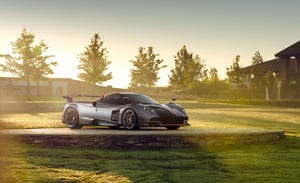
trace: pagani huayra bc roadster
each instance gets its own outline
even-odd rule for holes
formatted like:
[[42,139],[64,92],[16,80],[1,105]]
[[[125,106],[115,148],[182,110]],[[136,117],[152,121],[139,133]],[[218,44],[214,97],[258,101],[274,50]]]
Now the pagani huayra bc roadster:
[[[66,124],[66,126],[72,129],[79,129],[86,125],[94,125],[107,126],[111,128],[118,128],[122,126],[129,130],[138,129],[141,127],[166,127],[167,129],[174,130],[184,126],[188,126],[188,117],[184,108],[179,105],[172,102],[165,104],[160,104],[149,97],[138,93],[121,92],[117,93],[111,93],[98,98],[94,96],[86,95],[81,95],[63,96],[66,100],[61,121]],[[92,101],[74,101],[74,97],[95,97],[96,99]],[[177,99],[172,99],[173,101]]]

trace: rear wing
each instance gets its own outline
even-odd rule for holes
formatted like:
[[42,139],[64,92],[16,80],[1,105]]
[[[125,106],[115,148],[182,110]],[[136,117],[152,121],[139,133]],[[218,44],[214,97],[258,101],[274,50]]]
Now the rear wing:
[[67,95],[62,97],[68,101],[66,102],[70,102],[75,101],[72,99],[76,98],[81,97],[87,97],[96,98],[100,98],[101,96],[90,95],[82,94],[73,94],[71,95]]

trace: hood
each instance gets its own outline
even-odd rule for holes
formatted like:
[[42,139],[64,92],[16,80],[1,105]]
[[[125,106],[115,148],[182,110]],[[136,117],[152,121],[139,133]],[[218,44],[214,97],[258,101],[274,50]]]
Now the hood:
[[162,112],[167,114],[167,113],[173,116],[186,116],[186,114],[183,108],[180,106],[176,104],[170,103],[166,104],[143,104],[145,110],[151,111],[152,110],[156,112],[157,113],[162,113]]

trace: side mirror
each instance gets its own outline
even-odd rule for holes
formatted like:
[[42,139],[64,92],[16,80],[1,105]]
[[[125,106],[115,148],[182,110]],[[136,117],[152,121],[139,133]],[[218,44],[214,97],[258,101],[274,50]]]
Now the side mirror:
[[97,103],[97,101],[93,101],[92,103],[93,107],[96,107]]

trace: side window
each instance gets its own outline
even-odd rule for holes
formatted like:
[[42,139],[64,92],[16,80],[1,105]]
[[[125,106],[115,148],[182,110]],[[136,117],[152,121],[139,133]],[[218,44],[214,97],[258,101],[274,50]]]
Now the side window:
[[122,103],[122,96],[119,94],[110,94],[112,95],[108,95],[104,97],[102,101],[103,103],[114,104],[121,105]]
[[111,95],[107,95],[106,97],[105,95],[101,102],[106,103],[110,103],[111,99]]
[[122,104],[124,105],[132,103],[131,99],[125,96],[123,97],[122,98]]

